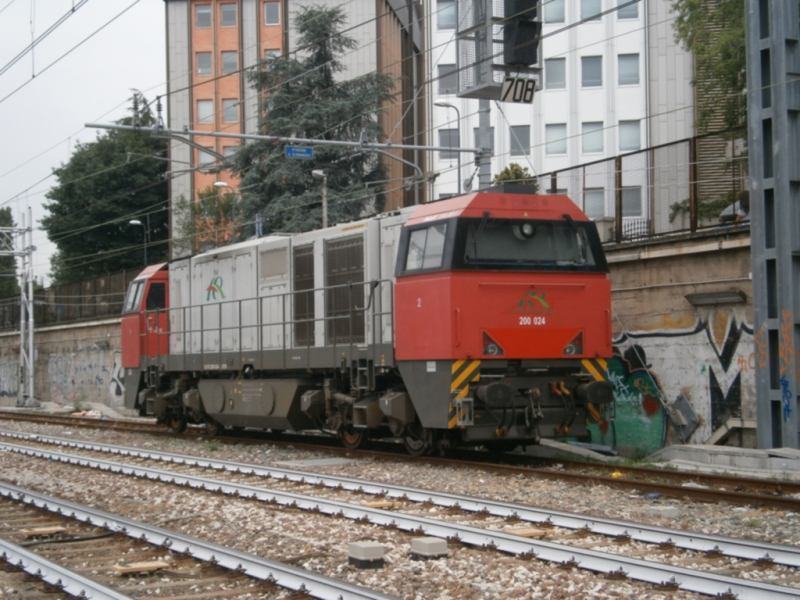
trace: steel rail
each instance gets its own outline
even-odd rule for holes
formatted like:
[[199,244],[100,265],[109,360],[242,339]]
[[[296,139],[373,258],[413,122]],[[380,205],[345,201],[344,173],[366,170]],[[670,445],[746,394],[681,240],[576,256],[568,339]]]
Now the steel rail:
[[[535,459],[513,454],[501,455],[502,463],[486,461],[487,453],[461,450],[453,456],[466,458],[413,457],[389,450],[379,451],[366,449],[348,450],[338,446],[331,446],[331,437],[300,435],[289,437],[282,433],[281,438],[248,437],[216,438],[225,443],[261,444],[265,441],[278,446],[288,446],[343,455],[368,456],[384,459],[400,459],[405,461],[462,468],[479,469],[489,472],[514,473],[580,484],[603,484],[616,489],[624,489],[646,493],[651,492],[674,498],[689,498],[703,502],[724,502],[735,505],[768,507],[795,512],[800,511],[800,499],[791,494],[800,494],[800,483],[747,477],[732,477],[716,474],[654,469],[650,471],[642,467],[617,466],[604,468],[657,480],[618,478],[600,474],[579,473],[571,469],[555,471],[551,469],[526,466]],[[56,420],[43,415],[35,415],[0,410],[0,418],[64,424],[80,427],[102,428],[118,430],[132,429],[163,437],[189,437],[206,434],[201,428],[178,435],[165,427],[132,421],[115,421],[66,417]],[[666,483],[662,480],[703,482],[711,486],[747,487],[761,493],[726,490],[698,488]],[[581,465],[573,461],[559,461],[566,466]],[[594,469],[603,470],[603,465],[596,464]],[[317,443],[308,442],[314,436]],[[383,444],[388,448],[397,444]]]
[[120,446],[0,430],[0,436],[44,442],[72,448],[96,451],[234,473],[250,474],[261,477],[360,492],[417,502],[424,502],[447,508],[456,507],[467,512],[482,513],[504,518],[514,518],[531,523],[549,525],[575,530],[587,530],[593,534],[615,537],[619,539],[628,537],[639,542],[657,544],[673,544],[677,547],[700,552],[721,552],[725,555],[754,561],[764,559],[791,567],[800,567],[800,548],[693,532],[597,517],[588,517],[574,513],[537,508],[529,505],[501,502],[404,486],[377,484],[357,479],[281,468],[234,462]]
[[5,483],[0,482],[0,495],[51,511],[67,515],[74,519],[125,534],[132,538],[142,540],[148,543],[166,547],[173,551],[187,553],[199,560],[212,561],[225,568],[239,571],[258,579],[272,582],[282,587],[297,591],[302,590],[310,596],[326,600],[397,600],[394,597],[356,585],[226,547],[177,532],[149,525],[111,513],[94,509]]
[[[524,538],[510,534],[451,523],[338,501],[177,473],[48,451],[17,445],[0,443],[0,447],[26,455],[179,485],[326,514],[451,540],[478,547],[491,548],[514,555],[530,556],[563,565],[574,566],[606,574],[626,577],[659,585],[668,585],[674,582],[681,589],[707,594],[733,594],[740,600],[779,600],[798,599],[800,588],[791,588],[697,571],[685,568],[539,540]],[[169,532],[163,539],[171,541]]]
[[5,540],[0,539],[0,552],[3,558],[10,564],[23,570],[27,573],[73,596],[95,600],[133,600],[133,597],[113,589],[60,565],[24,548]]

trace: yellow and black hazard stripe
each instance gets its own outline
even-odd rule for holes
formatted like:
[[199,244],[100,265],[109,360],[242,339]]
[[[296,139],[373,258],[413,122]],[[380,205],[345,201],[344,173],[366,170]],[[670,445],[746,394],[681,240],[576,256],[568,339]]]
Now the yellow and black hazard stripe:
[[[584,359],[581,361],[585,370],[597,381],[607,381],[607,361],[604,359]],[[602,418],[596,406],[592,404],[588,404],[587,409],[591,419],[598,424]]]
[[469,383],[480,381],[480,368],[481,360],[458,360],[453,362],[451,370],[451,397],[449,405],[448,418],[448,428],[455,428],[460,415],[456,414],[456,400],[466,398],[469,393]]

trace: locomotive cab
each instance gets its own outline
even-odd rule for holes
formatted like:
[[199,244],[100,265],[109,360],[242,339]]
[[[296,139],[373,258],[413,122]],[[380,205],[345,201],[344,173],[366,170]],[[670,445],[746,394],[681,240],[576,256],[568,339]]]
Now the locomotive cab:
[[169,304],[169,285],[167,264],[163,263],[146,267],[130,284],[124,302],[121,321],[121,356],[122,366],[126,371],[126,408],[136,408],[138,394],[143,384],[141,372],[144,363],[168,352],[168,322],[166,310]]
[[[506,186],[460,198],[460,205],[439,211],[434,203],[417,210],[403,228],[396,264],[396,360],[423,429],[438,429],[455,442],[480,443],[499,447],[538,442],[539,437],[585,436],[587,415],[614,400],[610,386],[593,375],[604,369],[591,363],[611,356],[610,284],[607,265],[596,228],[567,197],[522,195],[520,186]],[[441,404],[447,398],[447,411],[432,409],[432,389]]]

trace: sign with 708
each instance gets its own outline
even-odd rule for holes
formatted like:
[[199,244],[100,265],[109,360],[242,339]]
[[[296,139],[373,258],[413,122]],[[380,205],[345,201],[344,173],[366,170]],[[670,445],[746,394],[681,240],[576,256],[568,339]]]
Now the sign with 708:
[[524,78],[507,76],[504,80],[501,97],[501,101],[519,103],[527,103],[532,104],[537,80],[529,78]]

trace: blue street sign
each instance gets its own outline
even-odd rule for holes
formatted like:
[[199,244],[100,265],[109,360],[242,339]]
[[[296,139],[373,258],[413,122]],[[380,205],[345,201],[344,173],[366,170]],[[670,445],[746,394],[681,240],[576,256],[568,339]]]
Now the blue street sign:
[[287,146],[285,149],[285,154],[287,158],[313,159],[313,147],[303,147]]

